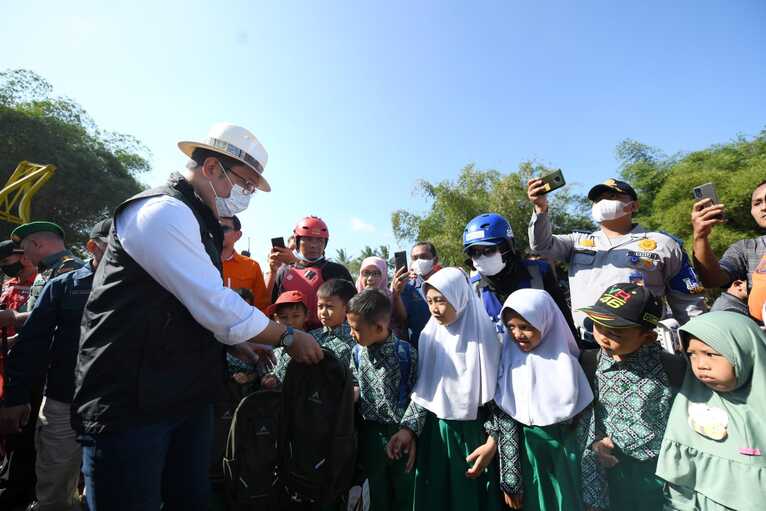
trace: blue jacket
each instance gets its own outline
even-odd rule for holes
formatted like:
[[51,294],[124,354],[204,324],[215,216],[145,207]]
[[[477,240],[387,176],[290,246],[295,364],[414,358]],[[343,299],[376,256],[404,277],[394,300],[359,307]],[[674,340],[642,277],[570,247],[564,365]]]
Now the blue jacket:
[[431,316],[429,308],[418,288],[411,283],[407,283],[403,289],[400,295],[407,314],[407,322],[406,327],[408,331],[409,337],[403,331],[402,338],[409,340],[410,344],[417,348],[419,336]]
[[72,402],[74,390],[75,366],[80,341],[80,326],[84,308],[92,287],[93,273],[90,263],[81,268],[51,279],[46,284],[18,338],[17,342],[8,355],[6,392],[4,400],[4,406],[13,406],[30,402],[30,390],[47,374],[45,395],[55,400],[67,403]]

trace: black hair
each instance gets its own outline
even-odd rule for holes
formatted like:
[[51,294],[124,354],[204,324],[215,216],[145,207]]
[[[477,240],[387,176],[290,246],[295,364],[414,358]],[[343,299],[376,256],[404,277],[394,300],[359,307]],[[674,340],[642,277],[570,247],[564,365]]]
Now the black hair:
[[369,324],[380,323],[388,324],[391,314],[392,307],[389,299],[384,293],[377,289],[367,289],[354,296],[348,303],[348,308],[347,313],[358,315],[362,321]]
[[230,170],[232,166],[241,165],[246,165],[240,161],[225,155],[219,152],[204,148],[197,147],[192,153],[191,158],[197,165],[201,166],[208,157],[216,158],[226,170]]
[[317,297],[338,297],[345,305],[357,294],[357,290],[353,283],[347,280],[339,278],[335,278],[325,282],[317,289]]
[[254,295],[251,289],[245,288],[234,288],[233,290],[241,297],[247,302],[251,305],[253,305],[254,299]]
[[295,308],[293,307],[300,306],[308,316],[308,309],[303,302],[289,302],[287,303],[280,303],[275,306],[275,313],[278,314],[282,311],[286,309]]
[[234,216],[228,217],[220,217],[223,219],[229,219],[232,221],[233,227],[235,231],[241,231],[241,222],[238,217],[235,214]]
[[412,246],[413,250],[415,247],[422,246],[427,246],[431,254],[434,258],[438,257],[437,251],[435,246],[432,242],[426,241],[418,241]]

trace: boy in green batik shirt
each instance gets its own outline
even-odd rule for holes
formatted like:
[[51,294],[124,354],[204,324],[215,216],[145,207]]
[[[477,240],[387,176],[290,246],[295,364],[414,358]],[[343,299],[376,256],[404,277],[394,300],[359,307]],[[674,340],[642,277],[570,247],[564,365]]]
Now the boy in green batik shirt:
[[594,405],[582,422],[584,427],[581,433],[586,439],[582,463],[583,499],[588,510],[655,511],[663,508],[663,482],[654,475],[661,443],[677,388],[671,384],[685,369],[683,357],[675,357],[665,352],[657,342],[655,328],[662,313],[661,302],[645,288],[634,284],[621,283],[610,286],[593,306],[579,309],[594,321],[594,336],[601,349],[595,353],[595,375],[586,363],[587,352],[580,357],[593,387]]
[[342,279],[331,279],[322,284],[317,291],[317,315],[323,327],[310,331],[311,335],[315,337],[320,345],[332,350],[336,342],[347,346],[349,350],[343,350],[343,357],[339,359],[345,363],[349,363],[350,350],[354,347],[355,342],[351,334],[351,330],[346,320],[348,302],[358,293],[352,282]]
[[363,420],[360,429],[360,459],[369,480],[371,511],[411,511],[413,505],[414,485],[414,471],[407,470],[407,465],[412,463],[405,456],[398,460],[390,460],[385,453],[389,438],[399,431],[402,418],[410,402],[410,393],[415,384],[417,369],[417,351],[394,335],[389,328],[391,304],[388,298],[380,290],[370,289],[362,292],[350,300],[348,308],[348,320],[352,334],[359,346],[355,349],[350,367],[356,382],[361,415]]

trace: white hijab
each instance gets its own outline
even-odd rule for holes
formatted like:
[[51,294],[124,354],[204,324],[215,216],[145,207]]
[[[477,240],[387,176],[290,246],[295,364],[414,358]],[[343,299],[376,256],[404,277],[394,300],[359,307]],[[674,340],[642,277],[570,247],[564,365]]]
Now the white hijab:
[[457,319],[448,326],[439,325],[434,318],[430,319],[419,336],[418,378],[412,394],[412,400],[435,414],[438,418],[457,420],[475,420],[479,406],[493,399],[497,382],[497,372],[501,349],[495,327],[469,283],[466,273],[457,268],[444,268],[429,278],[426,284],[442,293],[457,312]]
[[495,400],[496,404],[517,421],[527,425],[545,426],[560,423],[575,416],[593,400],[591,388],[578,360],[579,350],[569,327],[555,302],[547,292],[534,289],[521,289],[510,295],[504,304],[503,311],[511,308],[541,333],[541,343],[529,353],[522,352],[510,334],[506,333],[501,359],[501,364]]

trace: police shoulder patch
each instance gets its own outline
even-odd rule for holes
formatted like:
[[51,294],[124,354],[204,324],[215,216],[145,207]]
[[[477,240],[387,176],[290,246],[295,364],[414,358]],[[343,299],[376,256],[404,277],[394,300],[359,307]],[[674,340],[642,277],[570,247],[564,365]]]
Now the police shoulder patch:
[[647,238],[642,240],[638,243],[638,245],[641,250],[648,251],[652,251],[656,249],[657,247],[657,243],[654,239]]

